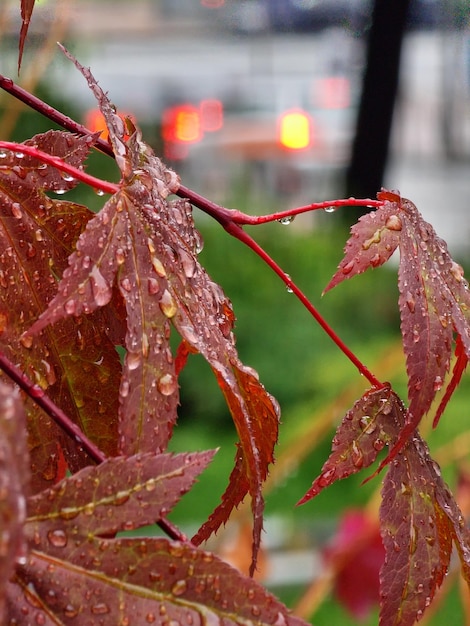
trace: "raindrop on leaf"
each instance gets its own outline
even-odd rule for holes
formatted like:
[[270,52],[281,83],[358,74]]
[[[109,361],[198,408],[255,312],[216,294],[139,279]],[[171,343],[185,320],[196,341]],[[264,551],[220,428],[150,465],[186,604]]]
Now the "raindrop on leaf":
[[138,352],[128,352],[126,358],[126,363],[129,370],[134,370],[138,368],[141,362],[141,354]]
[[354,261],[349,261],[349,262],[345,264],[342,268],[342,273],[345,275],[350,274],[353,269],[355,264]]
[[173,375],[169,374],[165,374],[157,381],[157,387],[160,393],[165,396],[169,396],[175,392],[177,388],[177,383],[176,379]]
[[22,335],[20,339],[20,343],[26,348],[29,349],[32,347],[33,343],[33,336],[29,335]]
[[160,288],[159,281],[155,278],[152,277],[148,279],[148,292],[150,295],[154,295],[158,292]]
[[103,306],[107,304],[110,300],[112,295],[112,290],[108,283],[105,279],[100,271],[97,266],[94,266],[90,274],[93,297],[97,306]]
[[68,542],[68,538],[66,534],[63,530],[59,529],[50,530],[47,534],[48,541],[55,547],[61,548],[66,546]]
[[177,312],[178,308],[176,303],[173,298],[170,292],[166,289],[162,295],[159,304],[160,308],[166,317],[170,318],[174,317]]
[[96,615],[101,615],[106,614],[110,612],[110,610],[109,606],[105,603],[100,603],[93,605],[91,608],[91,612]]
[[186,581],[184,579],[177,581],[172,587],[171,591],[174,596],[180,596],[184,594],[187,590],[187,585]]
[[351,451],[351,455],[352,461],[355,467],[360,468],[362,467],[364,462],[364,458],[362,450],[358,446],[356,441],[353,441],[352,444]]

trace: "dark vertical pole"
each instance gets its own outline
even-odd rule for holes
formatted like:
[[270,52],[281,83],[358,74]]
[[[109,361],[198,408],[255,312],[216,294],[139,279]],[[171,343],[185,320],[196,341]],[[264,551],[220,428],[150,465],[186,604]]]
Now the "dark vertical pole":
[[[346,196],[373,197],[382,186],[387,157],[394,107],[398,86],[401,48],[410,0],[374,0],[372,18],[367,48],[365,73],[350,164],[346,176]],[[359,213],[348,210],[348,215],[355,221]]]

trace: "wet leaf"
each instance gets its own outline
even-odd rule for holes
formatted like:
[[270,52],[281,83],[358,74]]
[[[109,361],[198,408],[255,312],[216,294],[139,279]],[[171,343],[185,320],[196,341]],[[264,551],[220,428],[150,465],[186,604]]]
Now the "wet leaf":
[[404,417],[397,417],[405,412],[404,407],[396,394],[391,390],[390,385],[386,385],[378,390],[372,389],[366,392],[362,397],[344,417],[334,436],[331,454],[323,466],[320,475],[316,478],[311,487],[298,504],[303,504],[320,493],[323,489],[332,484],[337,480],[345,478],[371,465],[384,447],[394,443],[397,438],[399,430],[398,424],[404,423]]
[[[381,626],[404,626],[413,624],[428,607],[448,570],[453,542],[459,554],[464,578],[470,585],[470,534],[455,499],[442,479],[439,467],[431,457],[425,443],[416,430],[392,459],[387,458],[381,462],[379,469],[389,462],[389,468],[384,481],[380,513],[381,529],[386,555],[380,574]],[[348,476],[371,464],[384,444],[395,447],[408,421],[407,410],[387,384],[383,389],[368,391],[345,416],[334,437],[332,452],[312,486],[299,503],[306,502],[335,481]],[[350,603],[349,581],[344,602]]]
[[132,457],[111,459],[96,467],[89,467],[29,500],[25,531],[29,541],[29,556],[17,567],[15,577],[7,588],[8,617],[20,625],[35,622],[41,624],[73,623],[77,618],[80,623],[107,625],[143,623],[197,623],[234,625],[252,623],[279,626],[300,626],[305,623],[290,615],[285,607],[262,587],[213,555],[190,544],[159,538],[108,538],[118,531],[147,524],[170,510],[182,494],[189,489],[197,475],[211,460],[213,452],[173,455],[148,453]]
[[4,623],[5,593],[5,587],[14,570],[15,562],[23,558],[25,554],[25,546],[23,534],[23,526],[26,510],[25,501],[29,486],[29,468],[25,427],[26,421],[24,410],[18,392],[10,386],[0,382],[0,591],[0,621]]
[[[360,218],[359,222],[351,230],[351,236],[345,248],[345,255],[337,271],[326,288],[330,289],[345,279],[383,263],[399,245],[400,250],[399,281],[401,326],[408,378],[409,418],[391,458],[412,433],[422,418],[429,410],[437,392],[441,389],[450,366],[454,329],[460,338],[466,358],[462,355],[458,371],[463,369],[470,354],[470,292],[461,267],[450,256],[445,242],[437,236],[432,226],[424,220],[413,203],[392,192],[383,191],[377,196],[385,202],[378,210]],[[456,385],[450,384],[446,398],[447,403]]]
[[129,457],[117,457],[108,460],[96,467],[90,466],[85,468],[54,486],[28,500],[28,516],[26,530],[35,543],[42,536],[43,544],[62,548],[79,533],[84,536],[96,536],[114,534],[119,531],[130,530],[151,524],[169,512],[193,483],[196,477],[212,459],[214,451],[174,455],[147,453]]
[[[29,615],[49,616],[62,621],[53,623],[74,623],[77,619],[91,626],[115,626],[119,624],[204,624],[216,626],[256,624],[260,626],[303,626],[305,622],[290,615],[287,609],[260,585],[240,573],[210,553],[197,549],[190,545],[161,539],[94,539],[84,542],[80,550],[70,550],[70,560],[64,560],[59,551],[53,556],[38,549],[33,550],[28,563],[16,576],[25,594],[34,594],[36,609],[29,608]],[[31,605],[16,595],[11,596],[11,614],[19,615],[18,607]],[[30,623],[23,617],[17,624]]]
[[411,625],[423,615],[441,584],[448,570],[454,541],[460,557],[463,574],[470,588],[470,552],[469,533],[461,513],[452,495],[442,479],[440,469],[430,456],[427,446],[417,433],[399,453],[391,465],[384,482],[382,503],[380,512],[382,533],[387,556],[381,571],[382,603],[380,622],[383,626],[394,624]]
[[[118,389],[121,370],[120,361],[113,344],[106,336],[107,321],[100,313],[84,318],[70,318],[43,332],[40,338],[24,335],[27,329],[57,292],[57,281],[67,264],[67,258],[74,248],[76,239],[92,215],[84,206],[49,198],[44,192],[58,190],[60,185],[69,190],[77,182],[63,179],[57,171],[43,165],[40,161],[18,151],[14,153],[4,151],[0,159],[0,347],[7,357],[21,366],[24,372],[48,394],[106,454],[116,454],[117,429]],[[60,478],[65,470],[62,453],[73,471],[89,463],[88,457],[68,438],[63,435],[49,417],[30,401],[26,404],[28,419],[29,443],[33,475],[33,489],[37,491]],[[32,138],[27,143],[60,157],[69,164],[80,168],[94,140],[54,131]]]

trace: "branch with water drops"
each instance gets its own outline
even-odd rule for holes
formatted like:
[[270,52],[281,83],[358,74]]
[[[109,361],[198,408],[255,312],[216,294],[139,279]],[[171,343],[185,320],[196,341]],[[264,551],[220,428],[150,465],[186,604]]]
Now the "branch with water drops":
[[[252,216],[235,209],[230,209],[217,204],[181,184],[175,193],[218,221],[227,232],[238,239],[254,251],[283,281],[289,290],[293,292],[332,340],[374,387],[381,388],[382,384],[343,342],[304,294],[292,280],[268,254],[243,230],[242,225],[259,225],[277,221],[283,224],[289,224],[297,215],[317,210],[333,211],[340,207],[353,206],[363,206],[378,208],[384,204],[383,200],[347,198],[310,204],[262,216]],[[10,80],[0,75],[0,86],[12,95],[60,125],[67,130],[84,136],[93,135],[92,131],[77,123],[16,85]],[[0,148],[24,152],[41,159],[80,181],[102,191],[109,193],[117,193],[119,185],[100,180],[66,164],[61,160],[31,147],[7,142],[0,142]],[[113,150],[108,142],[98,138],[94,144],[97,149],[113,157]]]

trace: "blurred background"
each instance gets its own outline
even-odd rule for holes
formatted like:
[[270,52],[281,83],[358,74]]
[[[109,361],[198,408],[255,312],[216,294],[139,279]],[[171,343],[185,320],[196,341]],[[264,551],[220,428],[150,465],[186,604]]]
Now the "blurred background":
[[[21,22],[18,0],[3,0],[0,6],[0,72],[92,129],[101,128],[96,104],[82,76],[58,50],[54,42],[63,41],[82,63],[90,68],[119,111],[135,117],[148,143],[180,174],[183,184],[223,205],[259,214],[353,194],[373,197],[381,184],[411,199],[449,245],[451,253],[465,267],[469,258],[470,214],[470,0],[413,0],[391,3],[386,0],[122,0],[41,0],[35,7],[21,73],[17,75],[17,41]],[[281,403],[283,419],[278,459],[267,486],[266,556],[259,576],[282,599],[315,624],[377,624],[374,598],[363,597],[357,577],[351,588],[360,605],[348,602],[338,582],[348,560],[358,562],[359,554],[338,549],[345,536],[364,546],[368,570],[378,568],[375,547],[380,478],[361,486],[364,474],[335,485],[306,506],[294,508],[326,460],[336,425],[364,390],[363,380],[274,275],[257,258],[197,211],[194,218],[206,241],[200,260],[231,298],[237,318],[237,343],[242,360],[259,371],[261,380]],[[320,301],[320,295],[339,262],[349,226],[358,215],[344,210],[298,217],[288,228],[276,223],[250,231],[300,286],[342,338],[381,380],[389,380],[406,399],[406,381],[400,342],[395,263],[343,284]],[[235,436],[225,404],[206,364],[195,355],[182,375],[180,422],[173,441],[174,449],[222,448],[197,489],[180,503],[174,518],[191,533],[219,501],[233,462]],[[452,488],[468,502],[470,435],[468,424],[469,383],[465,378],[435,433],[424,423],[424,433]],[[52,126],[5,94],[0,94],[0,137],[23,140]],[[242,507],[229,531],[220,535],[213,547],[243,568],[250,548],[247,511]],[[422,624],[465,623],[454,571],[438,603]],[[116,167],[111,160],[98,154],[88,160],[90,173],[116,180]],[[69,196],[97,210],[102,200],[81,187]]]

